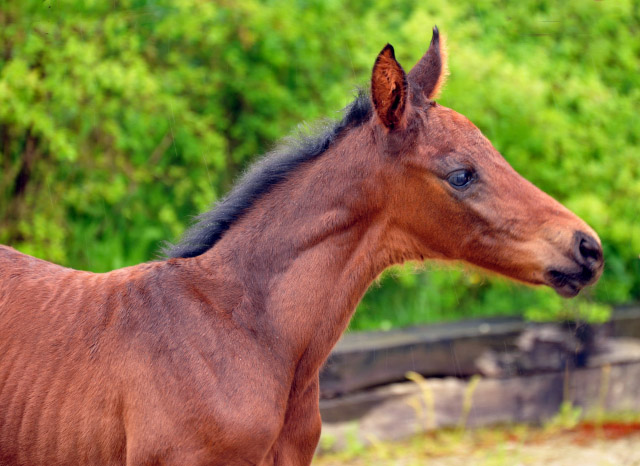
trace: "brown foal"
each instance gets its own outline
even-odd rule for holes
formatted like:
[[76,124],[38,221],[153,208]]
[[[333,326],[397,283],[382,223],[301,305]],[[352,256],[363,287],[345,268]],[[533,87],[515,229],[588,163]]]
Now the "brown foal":
[[434,102],[446,74],[446,59],[437,28],[425,56],[406,75],[388,44],[379,54],[373,67],[370,94],[362,94],[347,109],[343,120],[319,136],[276,151],[258,163],[230,193],[188,231],[183,241],[168,250],[169,259],[97,274],[63,268],[0,245],[0,465],[126,464],[131,465],[309,465],[320,435],[321,423],[318,405],[318,372],[371,282],[389,265],[432,258],[465,261],[526,283],[550,285],[566,297],[598,279],[604,262],[599,237],[586,223],[517,174],[469,119]]

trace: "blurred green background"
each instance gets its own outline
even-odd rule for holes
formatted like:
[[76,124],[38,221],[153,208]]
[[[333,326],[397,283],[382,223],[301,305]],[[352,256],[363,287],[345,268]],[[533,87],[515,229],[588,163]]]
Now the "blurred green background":
[[367,84],[374,58],[387,41],[394,44],[399,61],[409,70],[427,48],[434,23],[448,36],[451,76],[439,102],[469,116],[518,171],[580,215],[601,235],[607,266],[600,283],[577,300],[563,301],[550,290],[529,288],[463,268],[427,265],[417,273],[412,266],[392,269],[368,292],[352,324],[353,329],[385,328],[463,317],[522,313],[533,319],[579,316],[594,320],[605,318],[610,305],[640,299],[640,24],[640,1],[476,1],[414,0],[324,1],[94,0],[0,0],[0,241],[32,255],[72,267],[100,272],[157,258],[162,241],[177,239],[193,217],[226,192],[245,167],[303,121],[339,117],[338,110],[349,103],[357,86]]

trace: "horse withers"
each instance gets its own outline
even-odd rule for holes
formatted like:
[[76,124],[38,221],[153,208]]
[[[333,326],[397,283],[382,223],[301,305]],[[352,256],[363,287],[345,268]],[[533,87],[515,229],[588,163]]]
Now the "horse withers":
[[389,265],[435,258],[464,261],[529,284],[550,286],[563,296],[573,296],[598,278],[604,265],[599,237],[586,223],[516,173],[475,126],[463,116],[434,102],[446,75],[446,60],[442,41],[435,27],[429,50],[407,75],[388,44],[378,55],[372,73],[370,94],[361,93],[345,112],[343,119],[317,136],[281,148],[261,160],[210,212],[204,213],[178,244],[167,249],[167,259],[99,274],[70,270],[0,246],[0,465],[122,464],[133,465],[309,465],[320,435],[321,423],[318,405],[318,372],[371,282]]

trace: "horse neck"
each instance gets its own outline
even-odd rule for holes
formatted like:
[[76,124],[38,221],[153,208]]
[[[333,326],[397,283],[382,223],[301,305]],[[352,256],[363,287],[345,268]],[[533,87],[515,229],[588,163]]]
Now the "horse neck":
[[[261,338],[272,348],[285,352],[284,356],[294,363],[296,377],[311,381],[348,324],[357,304],[369,285],[382,270],[396,260],[397,254],[389,249],[391,231],[385,210],[385,191],[375,184],[382,157],[361,134],[355,141],[342,140],[314,161],[299,169],[264,197],[228,231],[215,247],[200,258],[202,263],[225,264],[225,268],[242,290],[243,299],[233,311],[235,318]],[[361,148],[356,154],[346,150],[354,145]]]

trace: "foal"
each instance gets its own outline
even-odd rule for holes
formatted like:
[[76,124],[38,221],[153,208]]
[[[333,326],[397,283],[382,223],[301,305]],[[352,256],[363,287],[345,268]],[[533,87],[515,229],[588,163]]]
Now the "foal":
[[434,101],[446,74],[445,54],[436,28],[425,56],[406,75],[388,44],[376,59],[371,78],[371,94],[358,96],[340,123],[319,138],[303,142],[300,147],[282,149],[263,160],[167,254],[172,258],[100,274],[70,270],[0,246],[0,465],[124,464],[131,465],[309,465],[322,428],[318,407],[318,371],[348,323],[356,305],[372,280],[391,264],[433,258],[466,261],[526,283],[550,285],[564,296],[572,296],[599,277],[603,263],[599,238],[587,224],[517,174],[469,120]]

